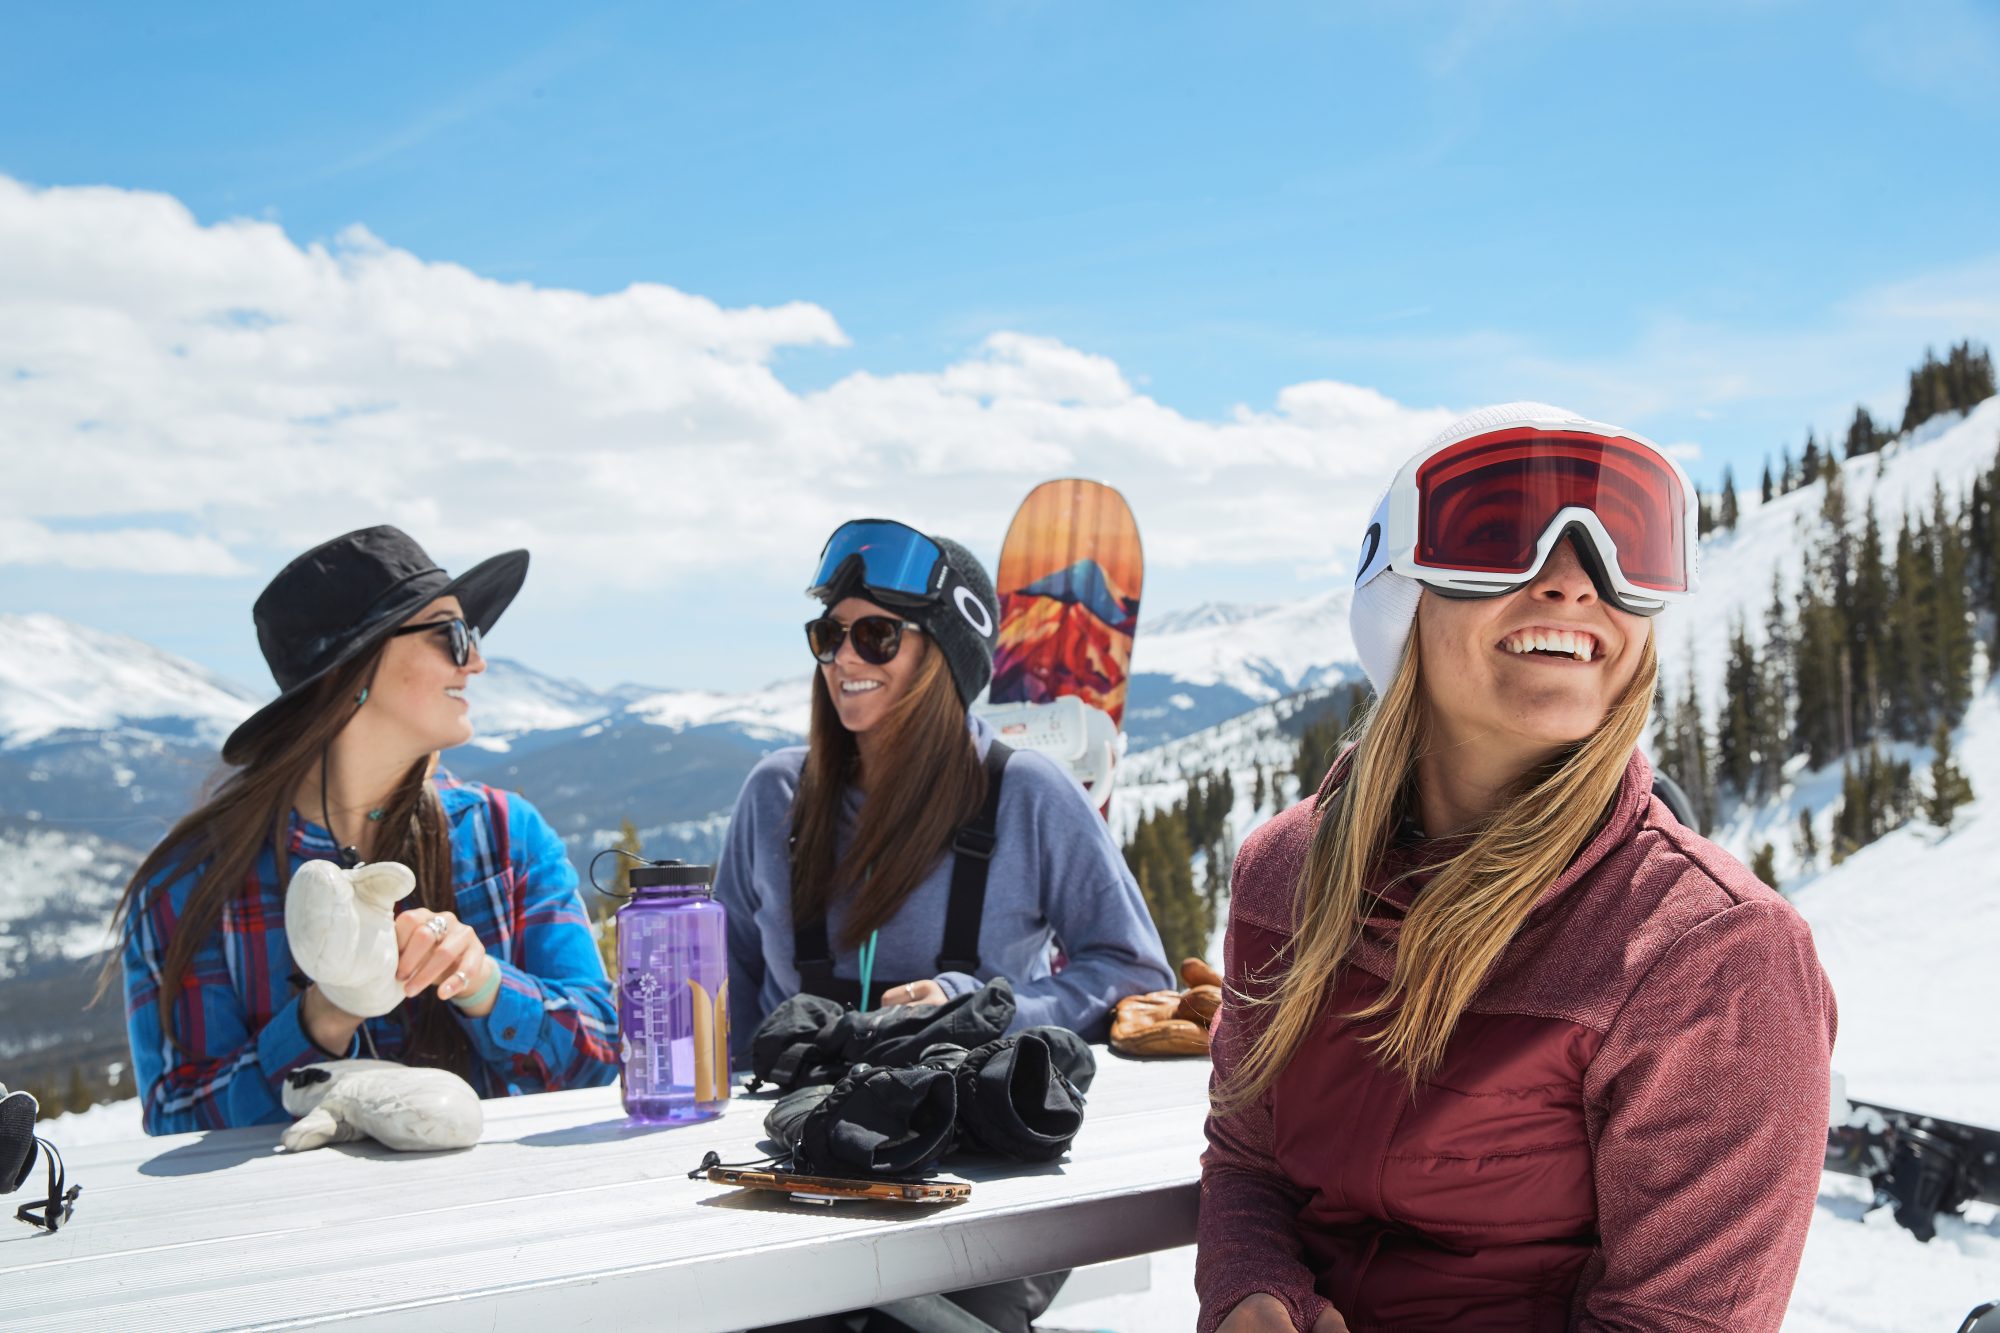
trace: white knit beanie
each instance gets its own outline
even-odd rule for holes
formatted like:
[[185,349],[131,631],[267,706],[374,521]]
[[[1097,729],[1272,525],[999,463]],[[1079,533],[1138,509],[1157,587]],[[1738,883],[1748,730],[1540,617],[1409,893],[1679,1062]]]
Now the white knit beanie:
[[[1356,587],[1350,601],[1350,630],[1359,658],[1378,695],[1385,695],[1400,665],[1421,597],[1422,585],[1407,576],[1386,570],[1369,575],[1387,554],[1380,549],[1381,536],[1371,531],[1364,540]],[[1455,421],[1416,452],[1420,454],[1452,441],[1519,425],[1618,433],[1614,428],[1582,418],[1576,414],[1544,403],[1523,401],[1479,409]],[[1370,514],[1380,514],[1390,489],[1384,488]]]

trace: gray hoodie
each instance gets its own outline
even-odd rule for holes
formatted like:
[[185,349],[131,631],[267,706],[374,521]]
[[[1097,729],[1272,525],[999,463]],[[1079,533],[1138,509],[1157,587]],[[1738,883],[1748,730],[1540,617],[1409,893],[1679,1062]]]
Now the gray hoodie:
[[[1067,1027],[1101,1041],[1112,1005],[1122,997],[1175,985],[1160,940],[1135,882],[1104,822],[1074,779],[1042,754],[1017,751],[1006,766],[981,924],[978,975],[949,971],[935,978],[949,995],[966,993],[994,976],[1006,975],[1015,987],[1018,1005],[1011,1031],[1042,1023]],[[770,754],[749,774],[733,813],[715,881],[715,897],[728,911],[732,1045],[740,1061],[759,1022],[799,988],[790,900],[791,809],[807,749],[793,746]],[[879,933],[870,1004],[888,984],[932,976],[942,940],[953,858],[948,851]],[[857,952],[838,944],[846,903],[835,901],[828,922],[836,977],[859,981]],[[982,759],[992,739],[991,729],[975,715],[968,722]],[[1068,962],[1058,975],[1050,970],[1050,943],[1059,936]],[[851,787],[845,795],[850,830],[865,796]]]

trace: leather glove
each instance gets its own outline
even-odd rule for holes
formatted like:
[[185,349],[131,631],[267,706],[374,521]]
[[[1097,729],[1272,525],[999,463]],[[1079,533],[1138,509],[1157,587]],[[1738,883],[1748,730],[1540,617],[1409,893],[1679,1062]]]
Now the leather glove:
[[322,859],[303,863],[288,885],[284,906],[286,934],[293,959],[336,1007],[358,1018],[387,1015],[404,1001],[403,987],[396,977],[399,953],[394,922],[394,905],[415,890],[415,877],[409,869],[395,862],[375,862],[348,870]]
[[429,1151],[469,1147],[478,1142],[484,1125],[480,1100],[467,1081],[445,1069],[408,1067],[390,1061],[350,1060],[306,1066],[288,1073],[280,1096],[287,1112],[300,1118],[280,1135],[285,1150],[298,1152],[366,1137],[398,1151]]
[[1184,959],[1180,971],[1186,991],[1162,990],[1121,1000],[1116,1007],[1110,1038],[1112,1048],[1122,1053],[1141,1057],[1206,1056],[1209,1052],[1209,1027],[1221,1002],[1220,975],[1199,958]]

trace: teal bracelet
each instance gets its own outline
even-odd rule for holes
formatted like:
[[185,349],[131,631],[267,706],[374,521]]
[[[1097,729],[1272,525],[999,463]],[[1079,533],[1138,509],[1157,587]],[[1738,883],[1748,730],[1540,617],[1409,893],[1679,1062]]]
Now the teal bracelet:
[[449,1002],[462,1008],[482,1003],[497,992],[501,983],[501,966],[494,960],[488,979],[476,991],[463,995],[452,997]]

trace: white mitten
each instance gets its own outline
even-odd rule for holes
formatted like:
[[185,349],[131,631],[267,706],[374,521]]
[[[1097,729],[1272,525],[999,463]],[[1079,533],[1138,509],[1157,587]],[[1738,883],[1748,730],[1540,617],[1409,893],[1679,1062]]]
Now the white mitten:
[[464,1148],[477,1143],[483,1128],[483,1113],[477,1094],[464,1079],[444,1069],[408,1067],[385,1060],[349,1060],[306,1066],[287,1075],[281,1097],[286,1111],[300,1118],[281,1135],[282,1147],[295,1153],[333,1142],[348,1142],[365,1136],[401,1152]]
[[393,862],[374,862],[349,871],[322,859],[303,863],[290,881],[285,902],[285,925],[293,959],[336,1007],[359,1018],[377,1017],[393,1010],[406,998],[395,974],[399,955],[394,924],[394,904],[414,891],[415,877],[407,867]]

